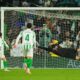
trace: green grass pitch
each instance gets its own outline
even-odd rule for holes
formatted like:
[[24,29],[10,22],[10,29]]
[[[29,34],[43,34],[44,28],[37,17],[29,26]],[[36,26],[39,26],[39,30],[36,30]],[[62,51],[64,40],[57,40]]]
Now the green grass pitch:
[[2,70],[0,70],[0,80],[80,80],[80,69],[32,69],[31,72],[32,70],[32,74],[31,75],[27,75],[23,69],[13,69],[8,72],[6,72]]

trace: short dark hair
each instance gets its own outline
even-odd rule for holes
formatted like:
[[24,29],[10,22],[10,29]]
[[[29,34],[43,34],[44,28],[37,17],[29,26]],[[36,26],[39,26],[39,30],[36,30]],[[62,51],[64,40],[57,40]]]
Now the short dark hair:
[[1,38],[2,34],[0,31],[0,36]]
[[27,23],[27,28],[31,28],[32,26],[32,24],[31,23]]

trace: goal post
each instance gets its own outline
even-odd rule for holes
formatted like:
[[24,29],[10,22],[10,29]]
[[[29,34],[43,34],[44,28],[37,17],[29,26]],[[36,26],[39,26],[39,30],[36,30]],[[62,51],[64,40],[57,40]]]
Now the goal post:
[[[1,7],[1,28],[2,38],[4,41],[4,11]],[[5,68],[4,67],[2,59],[1,62],[1,69]],[[4,54],[4,45],[2,48],[2,54]]]
[[[59,31],[60,29],[61,28],[62,30],[61,31],[64,33],[68,30],[73,30],[77,28],[74,26],[78,25],[78,21],[80,21],[80,15],[76,14],[71,15],[67,14],[67,12],[72,11],[71,13],[74,12],[72,13],[79,11],[80,11],[80,9],[78,8],[40,8],[42,7],[38,8],[30,8],[20,7],[16,8],[8,7],[2,7],[1,10],[1,30],[3,39],[5,38],[5,34],[6,34],[10,42],[9,42],[12,46],[14,43],[16,38],[20,31],[25,29],[25,27],[28,22],[32,23],[34,27],[33,28],[33,29],[36,33],[38,43],[42,46],[47,47],[48,47],[49,43],[52,39],[53,36],[55,39],[59,39],[61,37],[58,34],[62,33]],[[53,55],[48,54],[48,52],[44,50],[38,49],[38,51],[36,52],[34,52],[33,65],[34,68],[80,68],[80,62],[72,59],[70,59],[63,57],[56,57]],[[9,63],[9,67],[12,68],[19,67],[17,68],[22,68],[23,66],[23,58],[21,53],[20,55],[20,50],[16,49],[15,51],[14,49],[14,54],[12,53],[8,53],[11,55],[7,57]],[[60,21],[65,23],[64,27],[62,27],[61,26],[58,22]],[[66,27],[69,22],[70,20],[70,22],[69,26],[73,28],[66,28]],[[5,32],[4,27],[7,27],[7,32]],[[1,64],[1,68],[3,69],[4,68],[3,64]],[[46,26],[47,24],[49,29],[46,29]],[[77,30],[79,29],[77,29],[75,34],[77,35]],[[4,46],[2,52],[4,53]],[[54,29],[54,31],[53,32],[50,30]],[[5,26],[6,23],[9,26]],[[64,34],[62,36],[63,37],[66,35]],[[61,13],[63,12],[65,11],[65,13]],[[62,28],[64,28],[64,30],[62,29]],[[54,27],[51,27],[52,26]]]

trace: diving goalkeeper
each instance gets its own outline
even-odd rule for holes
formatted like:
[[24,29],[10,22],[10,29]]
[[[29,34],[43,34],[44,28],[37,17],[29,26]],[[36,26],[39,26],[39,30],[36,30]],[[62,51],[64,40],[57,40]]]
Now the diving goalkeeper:
[[21,37],[22,37],[22,44],[24,56],[24,68],[27,74],[31,74],[31,73],[30,69],[32,65],[33,53],[33,48],[36,48],[36,37],[35,32],[31,30],[32,26],[32,24],[31,23],[27,23],[27,29],[22,31],[21,31],[16,40],[15,46],[17,46],[18,43]]
[[47,51],[55,53],[57,56],[65,57],[68,58],[75,59],[77,52],[77,50],[73,48],[62,48],[59,44],[57,40],[52,40],[52,41],[49,45],[49,47],[45,47],[39,46],[37,47]]

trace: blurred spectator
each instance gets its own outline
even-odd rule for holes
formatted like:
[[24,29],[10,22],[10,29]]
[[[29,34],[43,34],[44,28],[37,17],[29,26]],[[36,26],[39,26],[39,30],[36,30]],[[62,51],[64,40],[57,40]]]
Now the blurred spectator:
[[50,8],[51,7],[55,6],[58,0],[51,0],[50,4]]
[[8,37],[10,42],[12,42],[13,38],[14,40],[18,34],[20,30],[19,27],[11,27],[9,31],[8,32]]
[[76,41],[80,41],[80,31],[79,31],[76,37]]
[[2,7],[3,6],[12,6],[10,7],[15,6],[19,6],[20,7],[24,6],[27,7],[25,6],[37,7],[41,6],[46,7],[76,7],[80,6],[80,0],[2,0],[0,2]]
[[23,8],[24,7],[29,7],[30,6],[28,2],[24,1],[22,3]]
[[79,7],[80,5],[80,0],[75,0],[78,4]]
[[76,60],[80,60],[80,45],[78,49],[77,48],[77,53],[78,53],[76,57]]
[[46,0],[44,6],[49,7],[51,2],[50,0]]
[[72,22],[71,31],[75,32],[75,26],[76,28],[75,21]]
[[73,42],[70,41],[69,37],[68,37],[59,45],[63,48],[72,48],[73,46]]
[[80,46],[80,42],[78,43],[79,47],[79,48],[75,49],[77,50],[76,60],[80,60]]
[[55,6],[58,7],[77,7],[78,5],[78,3],[74,0],[59,0],[57,1]]
[[1,6],[8,6],[12,7],[13,5],[13,0],[1,0],[0,3],[1,1]]
[[79,31],[76,37],[76,43],[77,41],[76,45],[78,54],[77,53],[76,59],[79,60],[80,60],[80,31]]
[[38,15],[36,19],[34,19],[34,24],[36,28],[38,28],[43,27],[44,21],[44,17],[39,16]]
[[69,37],[70,39],[70,32],[68,31],[66,31],[64,35],[66,39],[66,37]]
[[44,24],[42,29],[41,29],[39,33],[40,39],[39,37],[40,40],[39,41],[41,46],[47,47],[52,38],[52,34],[50,30],[47,26],[48,25]]

